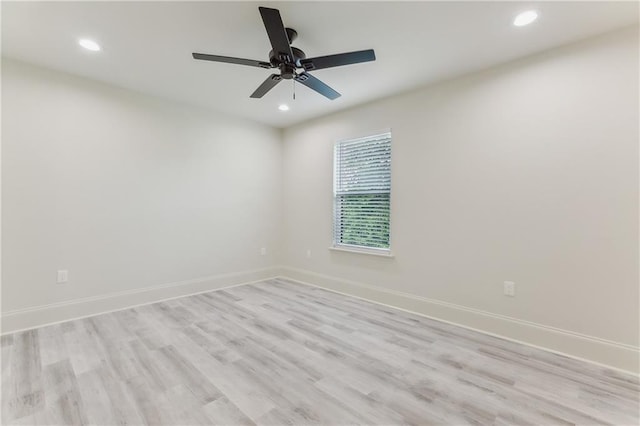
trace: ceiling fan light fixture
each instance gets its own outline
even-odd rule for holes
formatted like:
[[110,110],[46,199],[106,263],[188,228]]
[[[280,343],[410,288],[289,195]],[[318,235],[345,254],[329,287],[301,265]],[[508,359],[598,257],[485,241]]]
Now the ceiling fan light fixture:
[[282,104],[278,106],[278,109],[281,111],[287,111],[291,108],[289,106],[285,104]]
[[78,42],[79,45],[88,50],[96,52],[101,50],[101,49],[100,45],[96,42],[92,40],[88,39],[80,39]]
[[538,17],[538,13],[534,10],[528,10],[517,15],[513,22],[513,26],[520,27],[528,25],[535,21]]

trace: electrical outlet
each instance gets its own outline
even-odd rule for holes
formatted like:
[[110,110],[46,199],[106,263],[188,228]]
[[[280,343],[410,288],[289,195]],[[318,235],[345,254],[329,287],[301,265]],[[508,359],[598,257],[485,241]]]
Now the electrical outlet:
[[268,248],[264,247],[260,249],[260,254],[264,256],[265,255],[267,254],[267,249]]
[[311,258],[312,257],[312,253],[310,249],[307,249],[306,256],[307,258]]
[[504,281],[504,295],[511,297],[515,297],[515,282],[509,281]]
[[58,270],[57,273],[57,282],[58,284],[67,283],[68,281],[68,270]]

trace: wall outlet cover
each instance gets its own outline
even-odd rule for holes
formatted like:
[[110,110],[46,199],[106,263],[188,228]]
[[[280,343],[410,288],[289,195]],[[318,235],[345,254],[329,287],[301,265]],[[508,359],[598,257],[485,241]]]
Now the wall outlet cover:
[[509,281],[504,281],[504,295],[511,297],[515,297],[515,282]]
[[57,273],[57,283],[59,284],[68,282],[68,270],[58,270]]

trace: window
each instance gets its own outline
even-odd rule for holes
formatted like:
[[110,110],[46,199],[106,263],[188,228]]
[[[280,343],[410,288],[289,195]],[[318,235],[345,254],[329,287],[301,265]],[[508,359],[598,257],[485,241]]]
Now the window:
[[378,135],[357,139],[338,142],[335,147],[334,190],[334,246],[339,248],[370,249],[388,253],[390,246],[391,141],[391,133],[385,133]]

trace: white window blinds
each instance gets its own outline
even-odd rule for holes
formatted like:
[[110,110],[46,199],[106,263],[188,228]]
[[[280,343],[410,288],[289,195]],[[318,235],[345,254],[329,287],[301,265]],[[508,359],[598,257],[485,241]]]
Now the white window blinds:
[[352,246],[388,250],[390,238],[390,203],[391,181],[391,133],[340,142],[335,145],[334,196],[334,246]]

